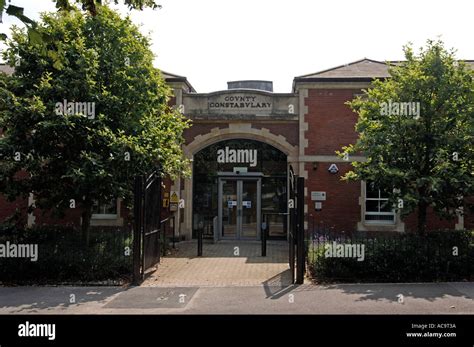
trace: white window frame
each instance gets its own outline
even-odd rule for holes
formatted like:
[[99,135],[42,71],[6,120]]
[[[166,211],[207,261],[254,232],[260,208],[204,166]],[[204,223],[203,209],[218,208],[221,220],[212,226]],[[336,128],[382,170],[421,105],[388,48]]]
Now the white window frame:
[[[92,219],[99,220],[114,220],[118,218],[119,212],[119,206],[118,201],[119,200],[115,199],[116,209],[117,213],[113,214],[107,213],[93,213],[92,215]],[[101,207],[100,204],[99,207]]]
[[[364,224],[377,225],[395,225],[397,220],[397,216],[395,211],[393,208],[392,212],[380,212],[380,206],[381,202],[390,200],[387,198],[381,198],[381,189],[378,189],[378,198],[367,198],[367,193],[370,186],[366,183],[366,188],[364,194]],[[378,201],[378,206],[379,212],[367,211],[367,201]],[[367,220],[366,217],[367,215],[378,216],[393,216],[392,220]]]

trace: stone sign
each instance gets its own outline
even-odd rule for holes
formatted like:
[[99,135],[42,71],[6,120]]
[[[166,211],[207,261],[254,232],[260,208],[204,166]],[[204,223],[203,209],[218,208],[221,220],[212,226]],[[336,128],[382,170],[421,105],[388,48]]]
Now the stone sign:
[[264,91],[230,90],[205,94],[191,93],[183,95],[183,104],[184,114],[192,119],[211,119],[215,120],[220,119],[255,119],[255,117],[267,117],[273,120],[280,119],[286,120],[291,119],[297,119],[299,98],[294,94],[271,93]]
[[259,95],[254,95],[232,94],[230,95],[222,95],[209,99],[208,105],[209,109],[250,109],[254,110],[265,109],[271,109],[272,105],[271,98]]

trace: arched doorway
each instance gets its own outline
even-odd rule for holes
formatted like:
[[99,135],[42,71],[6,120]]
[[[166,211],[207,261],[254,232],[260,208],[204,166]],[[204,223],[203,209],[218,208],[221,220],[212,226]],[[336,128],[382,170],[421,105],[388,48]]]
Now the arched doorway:
[[260,239],[260,227],[263,215],[267,214],[267,222],[271,225],[269,237],[275,239],[285,239],[287,235],[287,217],[282,214],[287,212],[287,157],[285,153],[266,143],[254,140],[236,138],[218,142],[206,147],[195,154],[193,164],[193,238],[199,228],[203,228],[205,236],[214,240],[225,239],[256,240]]

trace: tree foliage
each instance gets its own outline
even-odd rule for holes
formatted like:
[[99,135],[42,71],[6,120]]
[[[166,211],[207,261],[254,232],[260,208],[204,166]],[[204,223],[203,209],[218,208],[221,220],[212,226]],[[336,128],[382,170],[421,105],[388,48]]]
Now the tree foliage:
[[[7,5],[6,0],[0,0],[0,24],[2,21],[2,15],[5,14],[18,18],[27,28],[30,39],[37,43],[47,42],[50,39],[46,36],[41,36],[36,29],[37,23],[28,17],[24,15],[24,8],[11,4]],[[82,9],[94,16],[97,14],[97,9],[102,5],[103,1],[101,0],[53,0],[56,4],[56,8],[60,11],[68,11],[76,9],[75,5],[80,5]],[[162,7],[157,4],[155,0],[123,0],[123,3],[128,6],[129,9],[133,9],[142,10],[147,7],[154,9]],[[0,40],[5,40],[8,36],[4,33],[0,33]],[[120,0],[113,0],[114,4],[119,4]]]
[[426,211],[431,206],[440,217],[450,218],[461,212],[460,208],[467,208],[464,197],[473,196],[474,154],[473,138],[474,122],[474,92],[473,73],[464,62],[456,60],[454,52],[446,50],[441,41],[428,41],[427,46],[416,55],[410,45],[404,48],[406,61],[396,66],[390,66],[391,79],[374,81],[373,87],[367,90],[364,95],[348,103],[359,116],[356,128],[360,135],[357,144],[342,148],[346,153],[362,153],[367,157],[367,161],[353,163],[353,170],[346,174],[343,178],[371,181],[378,187],[389,188],[390,202],[404,215],[418,210],[418,230],[424,233],[426,225]]
[[[37,207],[62,213],[70,207],[71,198],[84,209],[83,220],[89,220],[93,201],[105,202],[118,197],[130,200],[133,175],[152,171],[159,163],[164,174],[175,176],[188,173],[188,163],[182,154],[183,130],[189,125],[183,116],[167,104],[171,94],[160,73],[152,64],[153,59],[149,39],[143,36],[128,18],[123,19],[115,12],[105,7],[100,7],[96,16],[87,16],[77,10],[44,15],[36,30],[53,38],[46,51],[38,44],[30,43],[25,29],[13,28],[4,59],[14,66],[16,61],[20,62],[12,76],[0,75],[0,127],[5,131],[0,140],[0,152],[3,156],[0,162],[0,190],[11,198],[34,193]],[[94,108],[94,114],[80,110],[67,108],[61,112],[57,105],[72,102],[71,106],[85,104]],[[20,169],[29,174],[26,178],[18,175]]]

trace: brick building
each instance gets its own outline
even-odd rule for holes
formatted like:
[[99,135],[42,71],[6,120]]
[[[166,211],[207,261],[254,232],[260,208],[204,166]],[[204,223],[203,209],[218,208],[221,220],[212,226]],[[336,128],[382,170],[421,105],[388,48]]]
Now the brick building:
[[[305,196],[305,211],[307,227],[311,229],[317,224],[342,232],[402,232],[415,229],[416,223],[415,213],[403,219],[388,206],[385,195],[365,182],[344,182],[339,178],[350,169],[350,163],[336,156],[335,151],[356,141],[357,135],[354,128],[358,117],[345,103],[369,87],[373,78],[389,78],[387,64],[377,61],[364,59],[346,65],[294,78],[292,93],[273,93],[272,83],[267,81],[244,81],[228,82],[228,89],[211,93],[197,93],[185,77],[162,72],[166,80],[174,91],[173,103],[192,121],[192,126],[185,131],[185,155],[192,160],[192,177],[166,183],[165,201],[177,196],[185,202],[181,208],[163,211],[177,215],[180,237],[191,239],[197,229],[203,227],[208,236],[215,239],[260,239],[260,224],[265,220],[269,222],[270,237],[286,239],[287,235],[288,172],[291,165],[296,174],[306,178]],[[91,224],[120,226],[125,223],[127,212],[122,203],[118,201],[110,206],[98,206]],[[474,228],[473,215],[458,216],[455,220],[441,220],[432,213],[428,213],[428,228],[446,228],[453,229]],[[4,219],[17,207],[27,208],[27,201],[21,201],[11,204],[0,198],[0,220]],[[25,224],[53,223],[38,212],[25,217]],[[80,213],[73,214],[60,222],[80,224]],[[350,157],[351,161],[363,160],[363,157]],[[467,62],[474,67],[474,61]]]

